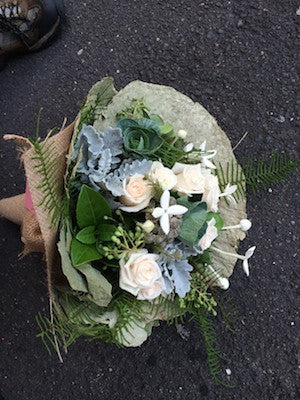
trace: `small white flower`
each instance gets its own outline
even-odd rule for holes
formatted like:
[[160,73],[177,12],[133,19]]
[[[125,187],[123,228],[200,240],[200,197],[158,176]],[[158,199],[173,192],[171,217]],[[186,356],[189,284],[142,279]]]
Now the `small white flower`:
[[226,197],[231,203],[236,204],[236,202],[233,196],[232,195],[237,189],[237,185],[230,185],[230,183],[228,183],[224,190],[224,192],[218,197]]
[[209,277],[211,281],[221,288],[221,289],[226,290],[229,288],[229,281],[227,278],[223,277],[210,265],[208,265],[207,268],[208,269],[210,273]]
[[150,220],[146,220],[141,226],[141,227],[146,233],[150,233],[154,228],[155,227],[154,223]]
[[194,146],[193,143],[190,143],[186,145],[183,149],[184,151],[188,153],[188,152],[192,151]]
[[226,255],[239,259],[243,261],[243,269],[246,275],[249,276],[249,269],[248,260],[253,254],[256,248],[256,246],[252,246],[254,247],[249,248],[245,254],[244,256],[239,254],[226,252],[220,249],[215,247],[212,247],[210,248],[222,254]]
[[156,207],[151,215],[155,218],[160,218],[160,225],[163,231],[166,235],[169,233],[170,229],[170,223],[169,218],[172,216],[177,215],[181,215],[187,212],[189,210],[185,207],[180,205],[175,205],[169,206],[170,196],[170,192],[167,190],[165,190],[162,195],[160,201],[160,203],[161,207]]
[[250,220],[246,219],[242,219],[240,222],[240,226],[241,230],[243,230],[245,232],[249,230],[251,228],[252,224]]
[[178,132],[178,137],[182,139],[185,139],[187,135],[187,131],[186,131],[182,129],[181,128]]
[[[212,154],[210,154],[201,156],[201,161],[204,166],[211,169],[216,169],[215,165],[210,161],[208,160],[215,156],[217,152],[216,150],[212,150],[208,152]],[[200,145],[199,149],[204,152],[205,152],[206,144],[206,140]]]
[[249,275],[249,269],[248,260],[253,254],[256,248],[256,246],[254,246],[247,250],[247,252],[245,254],[243,261],[243,270],[248,277]]
[[222,230],[235,229],[240,229],[245,232],[249,230],[251,228],[252,224],[250,220],[246,219],[242,219],[239,224],[236,225],[223,227]]

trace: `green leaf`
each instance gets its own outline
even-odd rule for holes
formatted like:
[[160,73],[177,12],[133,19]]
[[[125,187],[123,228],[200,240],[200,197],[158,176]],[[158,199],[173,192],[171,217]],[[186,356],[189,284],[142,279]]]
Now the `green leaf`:
[[160,129],[157,123],[155,122],[151,119],[146,118],[142,118],[138,120],[137,121],[139,126],[147,130],[151,130],[155,131],[159,136],[160,134]]
[[201,239],[204,234],[206,233],[207,227],[207,222],[205,222],[202,226],[198,233],[198,239]]
[[197,244],[199,237],[199,232],[206,221],[207,215],[207,207],[206,203],[196,202],[190,202],[186,196],[178,198],[177,203],[186,207],[189,209],[183,216],[182,224],[180,230],[179,239],[188,245],[193,246]]
[[224,224],[223,220],[220,214],[219,213],[209,212],[207,214],[207,221],[211,220],[213,218],[215,219],[216,223],[215,225],[218,230],[221,230],[223,228],[223,224]]
[[139,125],[136,121],[129,118],[124,118],[118,122],[117,127],[121,129],[123,132],[129,127],[135,127]]
[[160,126],[160,130],[161,134],[165,135],[169,134],[173,132],[173,126],[169,124],[164,125]]
[[74,267],[77,267],[85,263],[96,260],[100,259],[102,257],[101,255],[97,250],[94,245],[90,245],[84,244],[80,242],[76,239],[75,238],[72,240],[71,247],[71,256],[72,262]]
[[90,296],[90,300],[100,306],[106,307],[110,302],[112,298],[112,294],[111,293],[112,289],[112,285],[108,281],[96,268],[93,268],[90,264],[86,263],[77,267],[81,273],[85,275],[88,284],[88,288]]
[[112,236],[115,234],[116,228],[115,226],[107,224],[101,224],[97,226],[95,233],[97,237],[101,242],[106,241],[110,241]]
[[104,216],[112,216],[111,210],[106,200],[101,194],[87,186],[83,185],[80,192],[77,203],[76,209],[76,213],[77,223],[80,228],[84,228],[90,226],[96,226],[100,223],[103,222]]
[[154,121],[160,128],[163,124],[164,126],[164,122],[160,116],[156,114],[151,114],[150,117],[151,120]]
[[80,231],[76,236],[76,239],[82,243],[85,244],[93,244],[96,242],[95,231],[95,227],[93,226],[88,226]]
[[69,237],[70,233],[65,231],[63,227],[60,232],[60,239],[57,245],[61,258],[61,262],[62,270],[68,281],[70,286],[73,290],[87,293],[88,291],[87,286],[85,280],[81,274],[73,267],[68,250],[68,245]]

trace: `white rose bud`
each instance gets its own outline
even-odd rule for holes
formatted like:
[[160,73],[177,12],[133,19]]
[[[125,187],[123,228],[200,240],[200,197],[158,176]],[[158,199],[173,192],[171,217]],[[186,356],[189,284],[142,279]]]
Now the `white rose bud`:
[[190,194],[199,194],[203,193],[205,189],[206,179],[207,173],[208,175],[207,169],[202,168],[201,164],[197,164],[193,165],[189,164],[175,163],[172,170],[177,177],[177,183],[175,188],[179,193]]
[[209,211],[216,212],[218,211],[218,206],[219,198],[221,193],[220,190],[217,176],[209,174],[206,174],[205,190],[204,190],[202,198],[202,201],[206,201],[208,208]]
[[154,182],[159,184],[163,190],[170,190],[175,186],[177,182],[177,178],[175,174],[174,174],[172,170],[164,166],[161,162],[155,161],[152,164],[151,170],[149,174],[149,179],[153,181]]
[[147,233],[149,233],[154,229],[155,225],[151,220],[146,220],[141,226],[143,230]]
[[200,240],[198,244],[198,245],[201,249],[203,251],[209,248],[214,240],[216,239],[218,235],[218,231],[215,225],[216,222],[214,218],[212,218],[207,224],[207,228],[205,233]]
[[159,257],[158,255],[149,253],[145,248],[134,253],[130,253],[127,263],[124,256],[120,261],[120,277],[119,282],[120,288],[127,291],[135,296],[139,299],[152,299],[159,296],[164,289],[164,284],[162,280],[162,274],[158,264],[156,262]]
[[178,132],[178,137],[182,139],[185,139],[187,135],[187,131],[182,129],[181,128]]
[[251,228],[252,224],[250,220],[246,219],[242,219],[240,222],[240,226],[241,230],[246,231],[247,231]]

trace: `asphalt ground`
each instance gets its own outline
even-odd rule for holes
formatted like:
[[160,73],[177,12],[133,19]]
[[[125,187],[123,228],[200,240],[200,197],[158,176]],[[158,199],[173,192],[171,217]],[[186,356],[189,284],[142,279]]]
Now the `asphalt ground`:
[[[297,94],[299,82],[296,69],[298,14],[299,2],[292,0],[205,0],[91,1],[79,2],[65,0],[67,21],[57,41],[41,52],[13,59],[0,74],[0,133],[14,133],[33,138],[38,110],[44,107],[41,125],[42,137],[51,127],[60,126],[65,116],[72,122],[78,111],[80,103],[92,85],[105,76],[113,76],[118,90],[134,79],[172,86],[202,104],[217,119],[234,146],[246,131],[247,136],[235,152],[238,159],[249,155],[258,156],[274,150],[296,156],[299,125],[297,110],[300,102]],[[18,227],[4,220],[0,221],[1,356],[0,360],[1,390],[4,400],[73,400],[156,399],[288,400],[297,398],[298,341],[297,334],[299,327],[297,296],[298,283],[297,260],[299,200],[299,180],[296,174],[289,181],[254,195],[248,194],[248,214],[254,225],[241,247],[241,253],[256,243],[258,249],[251,261],[250,278],[244,275],[240,263],[236,267],[229,290],[239,311],[240,318],[235,325],[235,334],[227,332],[221,320],[216,320],[217,342],[221,350],[225,381],[236,386],[232,389],[216,385],[209,374],[201,335],[195,323],[187,323],[185,328],[189,333],[188,340],[183,340],[175,328],[162,324],[141,348],[119,350],[100,341],[89,343],[81,339],[70,348],[61,365],[55,355],[50,358],[37,336],[38,331],[34,316],[40,311],[47,314],[48,308],[45,268],[41,256],[36,254],[17,260],[22,248]],[[24,192],[24,173],[13,144],[0,142],[0,198]]]

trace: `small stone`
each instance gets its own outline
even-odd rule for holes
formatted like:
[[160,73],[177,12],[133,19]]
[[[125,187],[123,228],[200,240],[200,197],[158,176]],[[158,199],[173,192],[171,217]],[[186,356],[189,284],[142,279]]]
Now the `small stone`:
[[244,21],[241,19],[240,18],[237,22],[237,27],[239,28],[243,26],[244,25]]
[[285,121],[285,117],[282,115],[280,115],[276,118],[275,119],[276,121],[280,123],[284,123]]
[[300,16],[300,7],[299,7],[296,12],[296,15],[299,16]]
[[231,373],[231,369],[228,368],[225,370],[227,375],[230,376],[232,372]]
[[190,333],[185,327],[182,326],[184,325],[178,324],[177,323],[176,328],[177,332],[183,340],[187,341],[189,339]]

